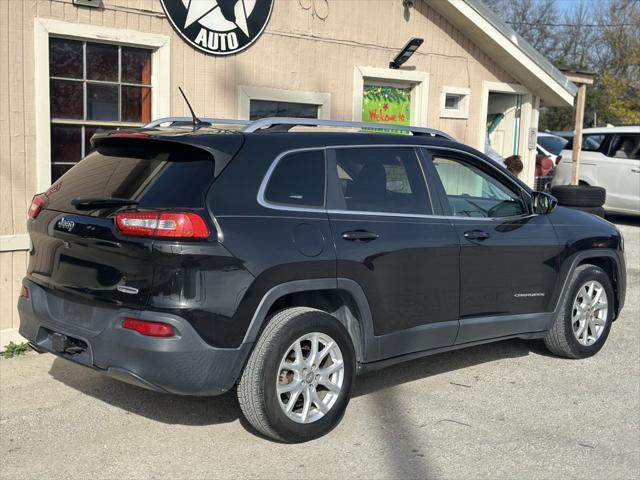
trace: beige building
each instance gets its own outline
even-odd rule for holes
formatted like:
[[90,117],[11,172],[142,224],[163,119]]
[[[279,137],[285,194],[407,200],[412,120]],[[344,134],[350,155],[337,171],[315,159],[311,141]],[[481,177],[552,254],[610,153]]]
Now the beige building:
[[[540,101],[549,106],[571,106],[577,88],[476,0],[275,0],[266,27],[249,48],[232,55],[208,55],[187,42],[166,15],[160,0],[0,0],[0,347],[17,338],[18,317],[15,305],[28,263],[30,243],[26,230],[26,213],[33,195],[46,189],[89,150],[89,136],[101,129],[142,125],[152,119],[189,114],[177,88],[181,85],[200,116],[247,119],[265,116],[315,116],[329,119],[395,121],[442,129],[459,140],[484,151],[488,124],[492,147],[502,155],[521,154],[526,168],[520,176],[532,185],[535,162],[535,139]],[[425,41],[401,69],[390,68],[390,62],[413,36]],[[250,20],[251,9],[270,0],[240,0]],[[375,102],[376,92],[396,98],[389,112],[389,102]],[[175,8],[188,8],[188,0],[165,0],[179,4]],[[187,21],[204,23],[205,9],[199,19]]]

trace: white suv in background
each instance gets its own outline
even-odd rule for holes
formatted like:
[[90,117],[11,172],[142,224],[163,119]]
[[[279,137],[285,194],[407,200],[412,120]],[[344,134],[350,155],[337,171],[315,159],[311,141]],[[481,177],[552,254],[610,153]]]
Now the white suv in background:
[[[603,206],[607,213],[620,213],[636,215],[640,215],[640,126],[610,127],[584,129],[582,151],[580,161],[579,180],[581,184],[602,187],[606,189],[606,202]],[[557,165],[552,183],[553,186],[570,184],[572,168],[572,154],[573,138],[564,147],[561,162]]]

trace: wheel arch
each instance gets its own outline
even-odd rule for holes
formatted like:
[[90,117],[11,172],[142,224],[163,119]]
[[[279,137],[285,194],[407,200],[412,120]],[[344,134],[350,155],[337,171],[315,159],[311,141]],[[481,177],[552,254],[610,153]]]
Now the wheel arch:
[[599,267],[606,273],[610,280],[614,291],[614,320],[618,315],[620,310],[619,305],[620,288],[619,271],[619,266],[613,256],[590,256],[580,260],[576,267],[589,264]]
[[568,293],[567,291],[572,272],[581,265],[591,264],[603,269],[610,279],[614,290],[614,320],[616,319],[624,303],[626,283],[626,277],[624,273],[624,265],[621,260],[619,254],[615,251],[611,250],[589,249],[576,254],[565,274],[561,290],[556,302],[556,311],[561,306],[563,297]]
[[270,315],[282,309],[299,306],[305,306],[323,311],[331,315],[343,324],[351,337],[356,353],[356,361],[361,362],[370,357],[372,345],[373,329],[371,313],[367,299],[361,287],[354,280],[346,279],[325,278],[327,279],[308,279],[288,282],[274,286],[263,296],[254,314],[244,339],[243,343],[254,343],[260,336]]

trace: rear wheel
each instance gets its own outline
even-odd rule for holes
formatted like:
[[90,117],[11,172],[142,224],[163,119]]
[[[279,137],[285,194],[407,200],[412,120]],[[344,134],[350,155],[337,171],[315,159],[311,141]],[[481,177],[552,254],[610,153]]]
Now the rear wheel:
[[297,307],[284,310],[273,315],[251,354],[238,386],[238,397],[244,416],[255,429],[266,436],[283,441],[295,443],[315,439],[327,433],[337,425],[342,417],[348,403],[355,374],[355,354],[348,332],[336,319],[322,311],[308,308]]
[[593,265],[582,265],[575,270],[570,281],[568,293],[565,297],[557,318],[544,340],[547,347],[550,351],[558,355],[569,358],[584,358],[596,354],[603,346],[609,333],[613,316],[614,298],[612,284],[607,274],[601,269]]

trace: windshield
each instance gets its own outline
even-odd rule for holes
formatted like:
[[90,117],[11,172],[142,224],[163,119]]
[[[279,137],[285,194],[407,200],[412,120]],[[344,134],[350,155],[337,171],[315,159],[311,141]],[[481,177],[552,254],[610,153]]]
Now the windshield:
[[538,144],[542,146],[546,150],[554,155],[558,155],[565,147],[568,142],[566,139],[560,137],[550,136],[539,136],[537,140],[538,140]]

